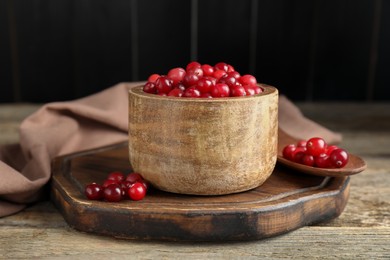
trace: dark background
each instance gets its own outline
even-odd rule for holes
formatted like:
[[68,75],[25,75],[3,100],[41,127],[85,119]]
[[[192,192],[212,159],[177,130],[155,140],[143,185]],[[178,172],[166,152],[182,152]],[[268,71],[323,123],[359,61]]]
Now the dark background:
[[144,80],[152,73],[165,74],[170,67],[184,66],[191,60],[212,64],[221,61],[230,62],[239,72],[254,74],[260,82],[273,85],[293,100],[306,101],[389,101],[390,94],[390,1],[378,0],[110,0],[0,0],[0,102],[47,102],[73,99],[91,94],[120,82]]

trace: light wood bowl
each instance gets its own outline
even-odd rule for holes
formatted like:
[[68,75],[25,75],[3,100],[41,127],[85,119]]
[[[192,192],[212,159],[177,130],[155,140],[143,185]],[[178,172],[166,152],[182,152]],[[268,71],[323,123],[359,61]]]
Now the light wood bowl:
[[144,93],[140,85],[129,90],[129,160],[134,171],[138,172],[156,188],[173,193],[199,195],[221,195],[246,191],[260,186],[271,174],[275,166],[277,157],[278,113],[278,90],[271,86],[260,84],[264,91],[260,94],[252,96],[207,99],[203,98],[188,98],[166,97]]

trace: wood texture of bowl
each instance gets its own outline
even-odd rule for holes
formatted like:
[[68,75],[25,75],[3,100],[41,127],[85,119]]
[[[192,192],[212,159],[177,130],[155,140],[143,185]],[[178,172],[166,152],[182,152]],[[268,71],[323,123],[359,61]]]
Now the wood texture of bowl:
[[138,172],[155,187],[165,191],[182,194],[205,195],[221,195],[246,191],[260,186],[271,174],[275,166],[277,155],[278,112],[278,90],[272,86],[259,85],[264,89],[263,93],[254,96],[206,99],[200,98],[188,98],[166,97],[144,93],[140,85],[129,90],[129,160],[134,171]]

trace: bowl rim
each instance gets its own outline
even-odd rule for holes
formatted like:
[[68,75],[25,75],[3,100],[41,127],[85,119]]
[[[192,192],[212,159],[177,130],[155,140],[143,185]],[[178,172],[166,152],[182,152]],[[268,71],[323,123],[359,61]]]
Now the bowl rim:
[[185,97],[163,96],[158,95],[144,92],[142,89],[144,85],[137,85],[129,88],[129,94],[149,99],[160,100],[166,100],[178,102],[200,102],[198,103],[207,102],[212,102],[243,101],[247,101],[252,99],[256,99],[274,94],[278,94],[278,88],[262,83],[258,83],[257,85],[262,88],[263,88],[263,92],[258,94],[249,96],[231,97],[207,98],[195,98]]

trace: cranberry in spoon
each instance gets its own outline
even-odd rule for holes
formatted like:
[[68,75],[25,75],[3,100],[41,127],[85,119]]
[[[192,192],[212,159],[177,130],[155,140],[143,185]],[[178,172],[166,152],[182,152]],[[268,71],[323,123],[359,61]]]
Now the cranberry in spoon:
[[351,175],[359,173],[365,170],[367,166],[364,160],[358,156],[349,153],[349,158],[348,162],[344,167],[340,168],[322,168],[304,165],[284,158],[282,152],[285,146],[293,143],[297,143],[299,140],[294,138],[279,128],[278,135],[278,150],[277,159],[278,163],[282,164],[298,171],[313,175],[321,176],[338,177],[342,177]]

